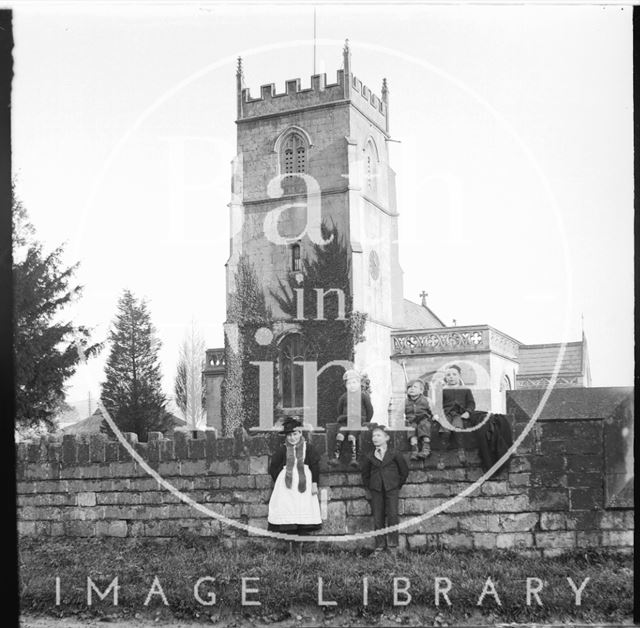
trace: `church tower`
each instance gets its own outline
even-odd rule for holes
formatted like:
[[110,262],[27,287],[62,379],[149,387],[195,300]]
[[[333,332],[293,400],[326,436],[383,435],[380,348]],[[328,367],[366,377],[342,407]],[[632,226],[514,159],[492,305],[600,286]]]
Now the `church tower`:
[[[227,265],[227,294],[234,292],[234,278],[240,256],[244,255],[256,269],[267,301],[278,321],[274,331],[282,359],[294,359],[301,351],[295,336],[295,322],[281,311],[270,293],[301,269],[301,261],[321,239],[318,220],[333,222],[346,243],[350,260],[353,309],[367,314],[365,341],[356,345],[355,366],[369,375],[373,389],[374,419],[386,423],[391,390],[391,330],[402,327],[404,314],[401,270],[398,257],[395,175],[389,164],[389,90],[384,79],[379,97],[353,74],[350,48],[346,42],[343,52],[343,68],[337,71],[336,83],[327,83],[325,74],[311,76],[310,88],[302,89],[300,79],[287,80],[284,93],[277,93],[273,84],[261,85],[259,97],[253,97],[245,86],[242,60],[237,63],[237,155],[233,163],[231,214],[231,253]],[[300,382],[280,381],[284,409],[293,408],[299,403],[293,392]],[[296,377],[292,366],[287,377]]]

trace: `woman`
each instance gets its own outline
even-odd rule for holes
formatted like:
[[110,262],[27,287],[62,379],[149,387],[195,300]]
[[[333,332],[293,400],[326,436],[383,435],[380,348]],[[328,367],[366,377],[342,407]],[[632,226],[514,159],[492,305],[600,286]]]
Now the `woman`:
[[268,521],[268,529],[274,531],[301,534],[320,528],[322,523],[318,498],[319,461],[320,457],[316,450],[303,438],[301,421],[294,417],[288,417],[284,422],[282,432],[285,436],[285,443],[278,448],[272,457],[269,467],[269,472],[275,482],[269,504]]

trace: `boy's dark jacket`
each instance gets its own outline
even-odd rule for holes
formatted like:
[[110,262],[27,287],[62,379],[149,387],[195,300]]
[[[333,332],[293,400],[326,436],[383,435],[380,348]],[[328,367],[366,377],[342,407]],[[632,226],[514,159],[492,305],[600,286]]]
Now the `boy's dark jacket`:
[[405,418],[408,423],[412,424],[416,424],[425,419],[432,419],[432,413],[428,398],[423,393],[415,399],[411,399],[407,394],[405,401]]
[[443,390],[443,409],[446,416],[448,417],[456,415],[461,415],[467,412],[472,413],[475,409],[475,401],[472,393],[470,389],[463,387],[445,387]]
[[364,485],[366,489],[377,491],[388,491],[400,488],[406,481],[409,473],[409,469],[406,461],[403,455],[394,450],[387,448],[383,460],[376,458],[374,454],[375,450],[365,456],[361,463],[361,472]]
[[[374,412],[371,400],[369,394],[363,391],[358,392],[356,391],[355,395],[360,395],[361,423],[363,425],[371,421]],[[337,409],[337,415],[338,413],[337,423],[347,423],[347,402],[349,394],[353,394],[355,393],[344,392],[338,400]]]

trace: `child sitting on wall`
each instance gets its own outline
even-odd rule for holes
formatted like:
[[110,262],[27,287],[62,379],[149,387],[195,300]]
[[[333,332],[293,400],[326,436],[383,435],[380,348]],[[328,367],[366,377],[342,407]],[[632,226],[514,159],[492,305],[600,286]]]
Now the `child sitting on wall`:
[[[444,413],[450,424],[457,428],[464,428],[463,421],[469,419],[470,415],[475,409],[475,401],[471,390],[465,387],[462,381],[460,366],[452,365],[446,369],[444,377],[443,400],[442,404]],[[460,432],[456,432],[454,439],[457,447],[459,460],[462,464],[466,464],[466,457]],[[441,425],[440,430],[444,448],[447,449],[449,445],[451,430]]]
[[[337,410],[338,415],[337,419],[338,425],[347,425],[347,417],[348,406],[360,408],[361,426],[370,422],[373,415],[373,408],[369,394],[362,389],[362,376],[356,371],[352,369],[346,371],[343,376],[346,388],[346,392],[342,394],[338,401]],[[329,465],[336,465],[339,460],[345,438],[345,432],[338,431],[333,455],[329,460]],[[358,451],[356,434],[347,432],[347,439],[349,443],[351,451],[351,455],[350,466],[358,467],[357,459]]]
[[407,382],[407,395],[404,412],[406,425],[416,428],[414,434],[410,437],[411,455],[411,460],[426,459],[431,453],[430,444],[431,440],[430,436],[433,417],[433,411],[431,403],[427,396],[428,390],[428,384],[419,379],[415,379]]

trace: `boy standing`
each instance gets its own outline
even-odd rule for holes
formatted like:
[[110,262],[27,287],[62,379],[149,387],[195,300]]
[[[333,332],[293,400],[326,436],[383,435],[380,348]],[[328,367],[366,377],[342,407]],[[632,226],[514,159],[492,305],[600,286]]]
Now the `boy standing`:
[[[391,449],[388,444],[390,437],[386,431],[385,426],[373,424],[371,426],[374,451],[366,456],[361,463],[361,472],[364,485],[370,492],[371,496],[370,500],[374,521],[374,529],[378,530],[399,524],[398,508],[400,488],[405,484],[409,471],[407,463],[401,453]],[[386,546],[390,549],[397,550],[399,543],[399,537],[398,530],[384,535],[376,535],[376,552],[384,550],[386,537]]]
[[425,383],[419,379],[415,379],[408,382],[407,387],[407,397],[405,401],[405,421],[407,426],[411,426],[415,428],[414,434],[410,437],[411,453],[411,460],[425,459],[431,454],[430,442],[430,438],[433,413],[430,401],[425,393]]

